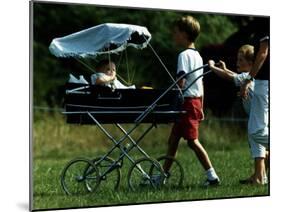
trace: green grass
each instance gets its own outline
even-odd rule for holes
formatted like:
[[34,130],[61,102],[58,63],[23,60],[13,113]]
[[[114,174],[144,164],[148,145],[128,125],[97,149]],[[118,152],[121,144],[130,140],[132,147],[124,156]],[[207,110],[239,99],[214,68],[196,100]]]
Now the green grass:
[[[88,126],[66,125],[64,118],[60,115],[47,116],[49,115],[41,113],[36,115],[33,130],[33,186],[34,196],[33,209],[62,208],[68,208],[128,204],[155,202],[185,201],[206,199],[269,195],[269,190],[268,186],[247,186],[239,185],[238,180],[246,177],[252,172],[253,166],[253,162],[250,157],[245,126],[243,128],[236,123],[228,124],[230,123],[209,120],[202,123],[200,131],[200,135],[201,141],[207,150],[214,166],[223,183],[219,187],[206,189],[201,186],[205,178],[204,172],[193,152],[187,147],[186,143],[182,140],[179,147],[177,158],[183,166],[185,175],[183,187],[174,189],[164,187],[159,190],[146,189],[136,192],[130,191],[127,182],[127,173],[131,164],[126,158],[121,170],[122,174],[120,187],[118,191],[114,190],[110,182],[108,183],[103,182],[95,193],[72,196],[65,195],[60,185],[60,176],[63,168],[67,162],[76,157],[84,157],[93,158],[103,155],[113,146],[112,142],[107,139],[96,126]],[[171,125],[159,125],[157,128],[152,130],[139,145],[150,155],[155,158],[165,154],[167,141],[170,131]],[[107,128],[112,134],[118,138],[122,135],[114,127],[108,124]],[[137,138],[148,125],[144,125],[139,127],[132,136]],[[142,157],[138,152],[133,151],[129,154],[135,159]],[[117,158],[120,152],[115,150],[110,157]],[[133,125],[125,125],[127,129]]]

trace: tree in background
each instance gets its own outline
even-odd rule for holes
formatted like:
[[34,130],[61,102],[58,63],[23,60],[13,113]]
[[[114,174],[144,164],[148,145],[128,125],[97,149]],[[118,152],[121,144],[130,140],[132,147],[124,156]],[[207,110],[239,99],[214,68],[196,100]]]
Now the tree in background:
[[[234,16],[203,13],[187,12],[181,12],[165,10],[135,9],[130,8],[108,7],[103,7],[91,5],[71,5],[44,3],[34,3],[34,39],[33,43],[34,51],[34,105],[40,106],[44,105],[61,107],[63,99],[63,87],[68,78],[69,72],[77,75],[82,74],[86,76],[90,76],[91,72],[73,58],[67,58],[65,59],[57,58],[50,54],[48,47],[54,37],[60,37],[100,24],[109,22],[133,24],[146,26],[152,35],[151,44],[172,74],[175,76],[178,52],[182,50],[174,46],[171,34],[173,27],[172,23],[176,19],[184,15],[193,15],[198,19],[201,25],[201,33],[198,39],[197,46],[198,50],[204,50],[205,47],[216,44],[221,44],[234,33],[238,31],[241,26],[249,20],[242,16]],[[121,54],[112,56],[119,65],[119,72],[123,78],[139,86],[144,85],[148,85],[155,88],[166,87],[172,82],[155,56],[152,51],[147,49],[143,50],[138,50],[131,48]],[[97,61],[87,61],[93,67]],[[130,75],[127,74],[127,67],[130,71]]]

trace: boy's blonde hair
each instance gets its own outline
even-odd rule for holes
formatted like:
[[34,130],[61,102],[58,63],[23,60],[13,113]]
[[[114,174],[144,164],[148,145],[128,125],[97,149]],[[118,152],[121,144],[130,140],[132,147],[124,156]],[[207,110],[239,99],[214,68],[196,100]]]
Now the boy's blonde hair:
[[189,41],[194,42],[198,36],[200,32],[200,25],[199,23],[194,17],[190,16],[186,16],[182,17],[176,21],[175,26],[178,27],[179,31],[184,32],[187,34]]
[[238,53],[241,53],[247,61],[252,62],[254,61],[254,46],[247,44],[242,46],[241,46],[238,51]]

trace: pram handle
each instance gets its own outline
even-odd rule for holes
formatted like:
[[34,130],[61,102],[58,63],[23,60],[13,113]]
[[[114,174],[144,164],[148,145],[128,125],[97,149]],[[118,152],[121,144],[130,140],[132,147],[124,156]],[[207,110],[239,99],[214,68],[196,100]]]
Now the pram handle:
[[[204,65],[197,68],[190,72],[184,74],[179,77],[171,86],[167,88],[165,92],[154,101],[146,110],[135,119],[135,123],[140,123],[146,116],[149,113],[155,108],[159,100],[164,96],[182,79],[188,75],[189,75],[208,66],[208,64],[204,64]],[[206,74],[210,72],[211,71],[209,71],[205,73],[196,78],[188,87],[188,88],[198,79]]]

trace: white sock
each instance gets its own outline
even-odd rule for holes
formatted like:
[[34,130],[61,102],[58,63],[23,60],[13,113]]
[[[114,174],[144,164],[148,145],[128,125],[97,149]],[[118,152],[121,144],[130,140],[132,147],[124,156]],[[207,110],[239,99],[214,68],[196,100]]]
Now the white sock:
[[267,175],[264,175],[263,180],[263,184],[268,184],[268,179]]
[[206,172],[207,177],[210,181],[211,180],[219,179],[213,167],[209,168]]

